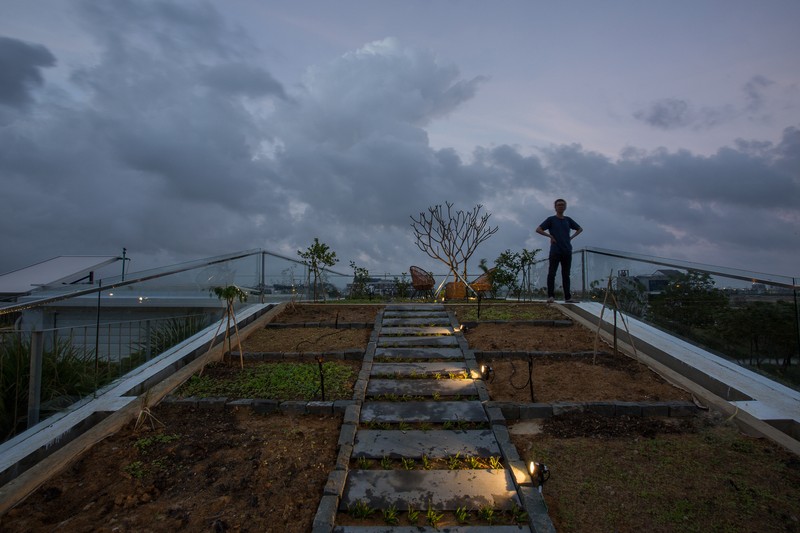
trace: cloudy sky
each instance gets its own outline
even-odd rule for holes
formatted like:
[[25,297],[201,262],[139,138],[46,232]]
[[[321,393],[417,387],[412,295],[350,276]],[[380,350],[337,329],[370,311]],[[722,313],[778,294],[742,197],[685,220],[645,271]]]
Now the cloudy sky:
[[343,272],[351,260],[375,273],[400,273],[413,263],[444,271],[415,247],[409,217],[445,201],[467,210],[480,203],[500,230],[477,250],[469,269],[476,272],[478,258],[494,259],[504,249],[547,248],[534,229],[551,212],[555,197],[567,198],[571,214],[586,230],[573,245],[597,247],[784,275],[800,276],[800,3],[795,0],[739,1],[583,1],[325,0],[305,1],[0,0],[0,274],[58,255],[119,254],[125,246],[136,270],[258,247],[294,257],[317,237],[336,251]]

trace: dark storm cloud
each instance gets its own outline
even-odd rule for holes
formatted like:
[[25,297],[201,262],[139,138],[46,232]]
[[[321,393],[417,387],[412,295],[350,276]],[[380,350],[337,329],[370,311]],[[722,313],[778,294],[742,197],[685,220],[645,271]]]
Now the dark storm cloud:
[[647,109],[638,111],[634,113],[634,117],[654,127],[665,130],[670,129],[684,127],[692,123],[692,119],[688,103],[679,99],[669,98],[655,102]]
[[788,128],[779,144],[764,146],[755,154],[732,148],[724,148],[710,156],[699,156],[686,151],[670,152],[663,150],[648,152],[631,151],[626,158],[614,161],[576,147],[558,147],[547,152],[545,169],[565,195],[576,200],[584,210],[590,210],[603,228],[615,228],[613,232],[604,232],[598,240],[610,248],[628,250],[653,250],[660,246],[671,246],[686,250],[711,246],[779,252],[785,248],[800,224],[800,182],[796,174],[797,167],[786,164],[800,157],[800,136],[795,128]]
[[226,94],[239,94],[250,97],[258,97],[272,95],[285,99],[286,95],[283,85],[276,80],[267,72],[252,65],[240,64],[224,64],[210,67],[202,76],[208,86],[216,88]]
[[[15,254],[0,256],[0,272],[60,254],[113,253],[126,245],[130,255],[178,261],[261,247],[293,256],[318,237],[336,250],[345,271],[349,259],[371,269],[405,270],[410,261],[423,262],[409,232],[409,216],[448,201],[463,210],[482,203],[502,229],[475,255],[493,260],[503,250],[545,246],[532,229],[551,212],[553,199],[563,196],[586,231],[580,244],[646,253],[669,249],[687,254],[713,246],[744,251],[749,246],[767,255],[783,251],[798,230],[800,129],[788,127],[779,143],[746,139],[707,157],[684,151],[626,149],[616,160],[575,143],[556,145],[534,151],[504,144],[476,148],[468,159],[452,148],[432,148],[425,127],[467,103],[489,78],[462,75],[458,68],[429,51],[390,39],[372,42],[309,68],[301,83],[277,79],[244,33],[226,24],[221,14],[208,4],[120,0],[84,3],[80,14],[97,47],[95,62],[74,67],[58,101],[45,94],[38,98],[37,110],[0,129],[0,173],[5,199],[0,215],[0,241]],[[688,102],[674,99],[642,113],[641,119],[663,128],[692,127],[724,119],[727,110],[693,110]],[[751,84],[753,103],[767,83],[757,79]],[[27,64],[45,67],[43,57]]]
[[41,69],[54,66],[57,62],[55,57],[45,46],[25,42],[8,37],[0,36],[0,104],[18,108],[25,106],[33,101],[32,91],[43,84]]
[[638,110],[633,113],[633,117],[655,128],[665,130],[674,130],[682,128],[689,128],[697,130],[715,127],[746,114],[757,112],[763,110],[766,100],[765,90],[775,83],[761,75],[755,75],[743,85],[744,102],[740,105],[728,104],[698,107],[683,99],[673,98],[665,98],[654,102],[645,109]]
[[765,77],[760,75],[756,75],[749,80],[744,86],[746,104],[745,106],[748,111],[756,111],[762,108],[765,100],[764,89],[772,85],[774,83]]
[[442,62],[428,51],[403,46],[394,38],[368,44],[328,63],[310,69],[300,90],[293,94],[291,102],[278,102],[273,122],[281,127],[273,133],[281,142],[282,148],[277,157],[283,186],[294,191],[317,210],[337,217],[343,223],[361,223],[389,224],[405,218],[421,202],[419,197],[441,198],[445,195],[456,200],[474,195],[479,186],[476,178],[464,170],[454,152],[435,153],[431,148],[423,125],[450,112],[473,95],[483,78],[460,79],[458,69]]

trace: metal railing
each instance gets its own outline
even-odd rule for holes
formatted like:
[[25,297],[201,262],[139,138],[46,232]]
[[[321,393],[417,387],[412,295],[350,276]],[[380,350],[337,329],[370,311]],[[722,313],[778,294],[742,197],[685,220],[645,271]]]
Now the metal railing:
[[[571,281],[573,298],[598,302],[657,327],[685,340],[800,390],[800,306],[798,302],[799,278],[669,259],[597,248],[585,248],[574,252]],[[547,258],[535,262],[530,295],[537,297],[546,297]],[[560,272],[556,277],[556,286],[560,287]]]
[[[41,416],[52,415],[85,398],[94,396],[99,389],[203,328],[216,326],[227,306],[212,293],[215,287],[236,285],[248,293],[248,301],[236,304],[237,310],[253,304],[310,299],[312,293],[308,268],[303,262],[264,250],[249,250],[162,268],[102,278],[79,284],[41,287],[17,298],[17,302],[0,308],[0,323],[5,325],[0,335],[0,441],[39,422]],[[342,294],[350,276],[325,268],[320,279],[326,297]]]

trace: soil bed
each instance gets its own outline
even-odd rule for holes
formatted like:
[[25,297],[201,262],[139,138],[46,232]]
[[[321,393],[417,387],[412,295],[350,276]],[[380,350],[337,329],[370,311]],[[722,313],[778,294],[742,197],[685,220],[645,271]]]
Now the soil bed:
[[334,468],[341,417],[266,415],[253,414],[249,409],[231,410],[194,409],[167,403],[154,408],[153,415],[160,423],[155,430],[148,424],[136,431],[133,422],[118,433],[96,445],[63,473],[50,480],[38,491],[0,520],[0,529],[6,532],[49,532],[59,530],[79,532],[151,532],[164,531],[259,532],[309,532],[328,474]]
[[[669,384],[646,366],[625,355],[614,355],[611,346],[601,341],[596,344],[595,334],[579,325],[553,327],[522,324],[503,324],[481,323],[465,331],[470,348],[478,353],[478,362],[488,364],[493,370],[493,378],[487,379],[490,398],[496,401],[531,402],[529,360],[524,354],[528,352],[553,352],[561,355],[532,355],[534,400],[541,403],[607,401],[692,401],[690,394]],[[516,357],[480,357],[480,352],[517,352],[524,355]],[[594,356],[595,344],[599,355]]]
[[[164,427],[147,425],[135,432],[133,422],[115,435],[98,444],[0,520],[0,530],[12,532],[76,531],[109,532],[190,531],[235,532],[254,531],[309,532],[328,474],[334,468],[341,416],[254,415],[249,409],[200,410],[165,402],[151,412]],[[586,414],[542,420],[537,434],[517,423],[508,427],[521,458],[547,463],[552,474],[543,492],[557,531],[800,531],[800,459],[768,442],[743,436],[730,424],[711,413],[689,419],[603,418]],[[587,401],[605,399],[686,399],[685,392],[675,389],[630,358],[599,356],[596,366],[585,358],[554,356],[534,360],[534,384],[538,401]],[[574,352],[594,349],[594,333],[575,326],[560,328],[479,323],[465,333],[472,349],[479,351],[535,351]],[[303,352],[365,349],[370,330],[293,328],[264,330],[243,341],[249,352],[293,352],[302,340]],[[333,321],[372,322],[379,306],[296,306],[275,319],[289,324]],[[527,358],[514,360],[513,378],[509,359],[494,358],[495,379],[489,388],[493,399],[529,402],[529,391],[524,388],[518,401],[511,389],[526,382]],[[522,306],[515,311],[522,320],[532,319]],[[552,312],[553,306],[538,306],[532,313]],[[238,370],[238,359],[225,372]]]

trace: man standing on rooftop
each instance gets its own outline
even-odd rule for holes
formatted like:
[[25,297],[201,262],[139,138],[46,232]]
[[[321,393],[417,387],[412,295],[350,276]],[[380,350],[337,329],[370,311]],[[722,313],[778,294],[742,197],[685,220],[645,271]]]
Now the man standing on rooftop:
[[[555,277],[557,269],[561,265],[562,282],[565,302],[572,302],[570,287],[570,273],[572,257],[572,249],[571,240],[578,236],[583,230],[573,219],[564,215],[567,205],[565,199],[557,199],[554,204],[556,214],[548,217],[536,229],[537,233],[549,238],[551,243],[549,254],[549,266],[547,278],[548,304],[554,302],[555,292]],[[569,235],[573,229],[575,233]]]

